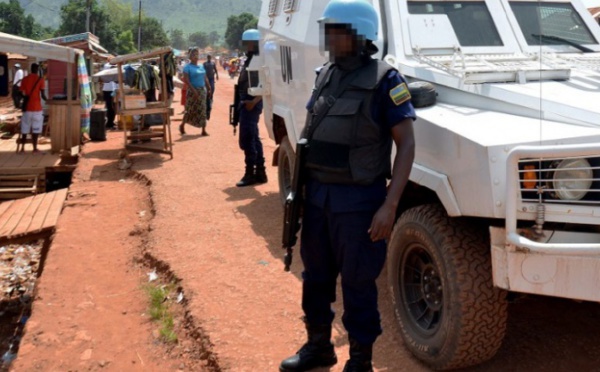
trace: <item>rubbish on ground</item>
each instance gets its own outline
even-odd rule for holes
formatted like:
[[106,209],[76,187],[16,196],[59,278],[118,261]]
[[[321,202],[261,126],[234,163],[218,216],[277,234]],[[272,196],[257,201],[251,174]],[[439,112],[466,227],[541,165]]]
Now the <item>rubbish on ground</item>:
[[154,281],[158,279],[158,274],[157,276],[156,270],[154,270],[151,272],[146,274],[149,276],[149,282],[150,282]]

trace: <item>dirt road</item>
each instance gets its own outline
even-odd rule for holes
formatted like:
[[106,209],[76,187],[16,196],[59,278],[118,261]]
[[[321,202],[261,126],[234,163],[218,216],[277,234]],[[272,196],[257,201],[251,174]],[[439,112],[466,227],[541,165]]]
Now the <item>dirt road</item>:
[[[234,82],[224,75],[217,85],[213,115],[208,127],[209,137],[199,137],[199,130],[187,126],[187,136],[179,135],[176,121],[173,126],[174,159],[150,154],[133,154],[133,169],[151,181],[148,189],[154,212],[144,249],[167,266],[168,271],[179,280],[185,294],[187,315],[204,339],[205,351],[215,363],[212,370],[251,371],[276,371],[280,360],[290,355],[304,342],[304,330],[300,320],[301,264],[297,253],[290,273],[284,273],[280,243],[282,213],[277,190],[276,168],[268,167],[269,183],[255,187],[236,188],[235,184],[243,175],[243,155],[228,123],[228,107]],[[472,371],[543,371],[600,370],[600,305],[534,297],[521,300],[510,306],[508,335],[497,357]],[[427,370],[405,351],[396,332],[383,273],[380,283],[380,294],[384,331],[375,348],[374,363],[377,371],[422,371]],[[28,358],[52,360],[65,346],[58,343],[21,356],[18,370],[29,370]],[[338,315],[334,325],[334,341],[340,361],[331,371],[341,371],[348,349],[344,330]],[[94,145],[108,149],[88,152],[88,158],[106,159],[114,156],[120,145],[120,133],[111,133],[109,142]],[[199,369],[197,364],[179,365],[176,357],[163,364],[147,365],[146,370]],[[274,146],[261,123],[261,130],[267,163],[271,162]],[[97,348],[127,348],[125,342],[115,339],[109,344],[98,343]],[[95,171],[111,173],[117,161],[105,161]],[[104,322],[117,325],[119,315],[105,312],[101,315]],[[49,320],[48,315],[36,315],[34,306],[33,322],[37,327]],[[98,198],[110,197],[127,191],[112,189],[107,193],[98,194]],[[120,370],[117,356],[115,362],[101,367],[108,370]],[[136,333],[148,332],[148,326],[141,322]],[[114,209],[113,214],[126,213],[125,205]],[[80,362],[81,355],[61,355],[65,359],[72,358]],[[136,269],[132,275],[144,276],[143,269]],[[61,276],[55,270],[44,275]],[[100,314],[96,312],[87,314],[91,319]],[[29,346],[30,332],[23,341]],[[122,266],[115,266],[113,270],[128,270]],[[99,254],[102,259],[110,261],[110,257]],[[121,203],[140,203],[135,199]],[[175,113],[182,111],[176,102]],[[336,314],[342,314],[338,302]]]

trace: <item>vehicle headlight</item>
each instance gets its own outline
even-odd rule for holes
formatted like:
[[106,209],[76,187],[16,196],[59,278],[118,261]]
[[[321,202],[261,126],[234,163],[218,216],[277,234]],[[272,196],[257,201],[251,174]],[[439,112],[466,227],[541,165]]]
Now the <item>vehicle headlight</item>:
[[553,188],[555,191],[557,197],[563,200],[580,200],[586,195],[592,184],[593,174],[590,163],[584,159],[579,158],[577,159],[566,159],[561,161],[557,166],[554,172],[553,179]]

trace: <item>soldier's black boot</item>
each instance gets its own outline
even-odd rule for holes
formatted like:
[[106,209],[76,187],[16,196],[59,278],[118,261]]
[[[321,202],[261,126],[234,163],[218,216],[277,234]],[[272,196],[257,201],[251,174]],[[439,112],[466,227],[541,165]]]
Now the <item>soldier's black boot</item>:
[[241,180],[237,183],[236,184],[237,187],[243,187],[253,185],[257,183],[256,180],[254,173],[254,167],[252,166],[246,166],[245,173]]
[[264,164],[256,166],[255,177],[257,183],[262,184],[267,183],[268,179],[266,174],[266,170]]
[[372,363],[372,352],[373,344],[363,345],[359,344],[355,339],[349,338],[350,346],[350,359],[346,363],[343,372],[373,372]]
[[318,325],[318,326],[306,324],[308,338],[308,342],[304,344],[296,354],[282,361],[279,368],[280,372],[299,372],[308,371],[315,368],[322,367],[328,367],[337,363],[337,358],[334,351],[334,347],[330,340],[331,338],[331,325]]

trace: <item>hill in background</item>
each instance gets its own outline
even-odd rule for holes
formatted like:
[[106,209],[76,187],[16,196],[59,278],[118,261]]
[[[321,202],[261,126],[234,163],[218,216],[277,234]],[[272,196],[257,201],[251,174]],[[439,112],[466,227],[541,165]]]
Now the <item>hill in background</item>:
[[[227,18],[232,15],[238,15],[244,11],[258,16],[262,0],[142,0],[142,10],[148,16],[156,18],[162,22],[165,30],[178,29],[182,30],[186,36],[191,33],[200,31],[208,33],[216,30],[223,38],[227,24]],[[60,22],[60,6],[68,2],[66,0],[19,0],[27,14],[32,14],[37,21],[44,26],[50,26],[56,29]],[[132,4],[132,8],[137,15],[139,0],[122,0],[123,3]],[[9,0],[0,0],[5,3]]]

